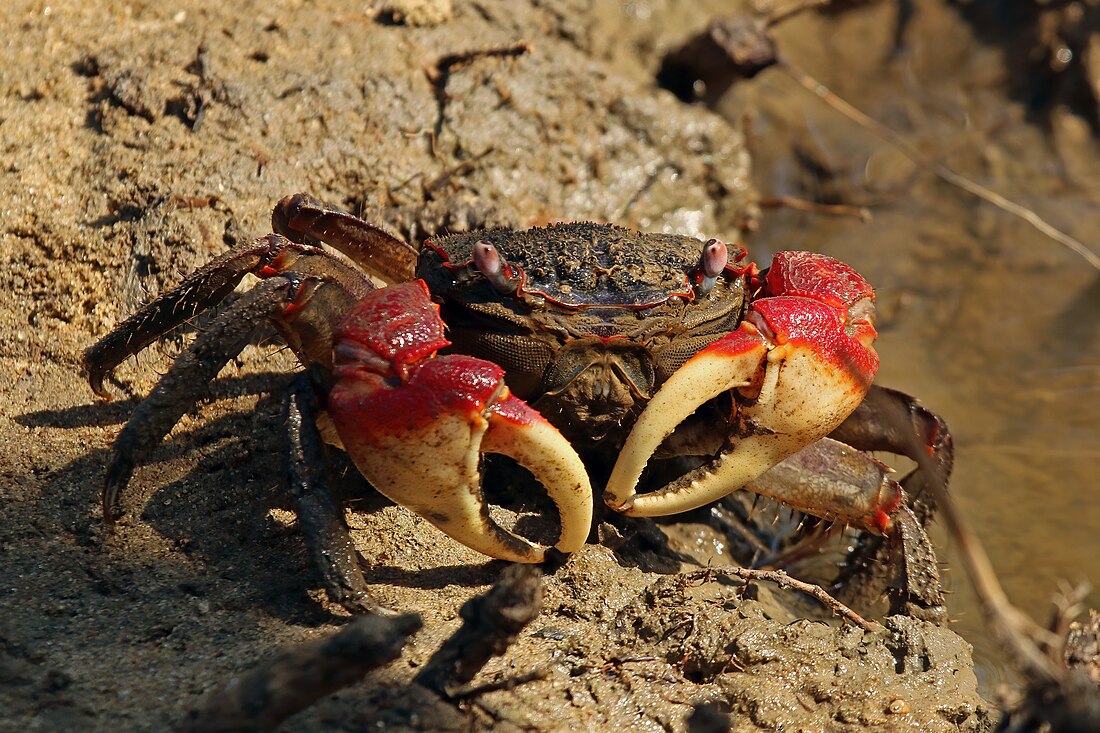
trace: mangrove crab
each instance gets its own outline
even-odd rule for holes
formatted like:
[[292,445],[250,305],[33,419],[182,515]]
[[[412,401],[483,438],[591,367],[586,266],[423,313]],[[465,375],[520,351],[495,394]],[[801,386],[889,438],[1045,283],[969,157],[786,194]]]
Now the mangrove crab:
[[[415,512],[457,541],[496,559],[541,562],[547,548],[501,526],[491,518],[481,490],[483,453],[505,454],[533,473],[561,515],[557,551],[578,551],[591,532],[594,482],[612,510],[630,515],[655,516],[687,511],[747,486],[817,516],[857,525],[877,534],[890,532],[904,494],[868,456],[823,440],[863,403],[878,367],[872,288],[854,269],[832,258],[809,252],[780,252],[765,271],[748,262],[741,247],[669,234],[644,234],[609,225],[570,223],[526,230],[496,229],[431,239],[418,250],[377,226],[299,193],[281,200],[273,212],[273,233],[228,251],[143,307],[85,353],[84,365],[95,393],[107,397],[102,381],[120,362],[202,311],[224,303],[248,272],[260,277],[259,284],[237,297],[186,350],[138,407],[117,438],[102,494],[104,518],[111,522],[134,466],[161,440],[262,322],[271,322],[305,367],[284,401],[291,440],[290,482],[301,527],[331,597],[350,607],[372,607],[342,513],[319,469],[322,441],[341,447],[377,491]],[[865,449],[898,446],[872,413],[848,434]],[[681,456],[697,456],[694,466],[643,492],[650,463]]]

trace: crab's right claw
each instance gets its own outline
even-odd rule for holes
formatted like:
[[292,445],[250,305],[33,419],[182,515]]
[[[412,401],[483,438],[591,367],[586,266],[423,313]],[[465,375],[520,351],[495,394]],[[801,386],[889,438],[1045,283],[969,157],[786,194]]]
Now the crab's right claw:
[[592,519],[591,486],[582,461],[567,440],[535,410],[508,392],[501,368],[487,361],[460,355],[435,356],[435,351],[447,345],[437,307],[430,302],[426,286],[420,280],[380,289],[360,302],[335,333],[335,383],[326,404],[344,447],[361,472],[382,494],[420,515],[454,539],[490,557],[519,562],[541,562],[546,548],[502,528],[490,516],[481,492],[480,455],[487,452],[507,454],[533,473],[560,511],[561,532],[555,547],[566,553],[578,550],[587,539]]
[[[878,358],[872,346],[876,335],[873,325],[873,290],[852,268],[831,258],[810,252],[785,252],[776,256],[759,297],[738,329],[706,347],[689,360],[664,383],[645,408],[628,437],[607,484],[605,502],[614,509],[635,516],[660,516],[689,510],[718,499],[748,484],[773,466],[834,430],[863,400],[878,368]],[[735,407],[728,444],[704,466],[655,491],[637,496],[636,488],[646,464],[667,437],[701,406],[724,392],[733,393]],[[801,497],[779,497],[799,505]]]
[[704,488],[696,478],[667,485],[656,492],[638,495],[636,489],[644,469],[663,441],[702,404],[725,392],[750,387],[765,364],[768,351],[767,343],[754,326],[746,324],[698,353],[669,378],[646,407],[627,439],[607,483],[604,500],[611,508],[627,514],[647,516],[667,515],[689,510],[715,500],[746,483],[795,450],[784,445],[791,440],[761,439],[748,436],[739,443],[740,453],[737,461],[724,460],[725,474],[739,473],[716,482],[713,471],[707,475],[708,486]]

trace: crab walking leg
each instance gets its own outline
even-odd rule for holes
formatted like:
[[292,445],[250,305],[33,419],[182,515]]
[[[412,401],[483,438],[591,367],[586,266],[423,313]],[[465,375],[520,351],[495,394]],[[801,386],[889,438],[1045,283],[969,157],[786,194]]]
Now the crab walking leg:
[[242,246],[233,248],[184,279],[180,284],[151,301],[118,325],[107,336],[85,351],[82,364],[94,393],[109,400],[110,396],[103,386],[103,380],[113,369],[130,356],[138,353],[151,343],[199,314],[219,304],[238,286],[245,275],[251,272],[261,277],[270,277],[293,267],[299,275],[319,274],[340,284],[357,299],[374,287],[368,279],[332,255],[320,249],[292,242],[277,234],[271,234]]
[[333,494],[327,480],[323,452],[323,439],[317,426],[317,407],[314,389],[305,373],[296,376],[284,399],[284,418],[286,422],[289,446],[288,467],[289,486],[301,532],[315,566],[320,572],[329,598],[351,612],[389,612],[371,598],[359,564],[359,559],[345,520],[343,506]]
[[943,603],[935,554],[923,528],[935,509],[934,492],[928,488],[932,483],[947,486],[953,464],[953,439],[944,420],[918,403],[914,398],[895,390],[873,386],[859,408],[830,436],[865,451],[885,451],[907,456],[917,462],[917,467],[900,481],[906,495],[906,506],[913,511],[895,514],[891,535],[901,542],[883,542],[881,537],[860,537],[835,582],[848,594],[869,593],[882,581],[881,567],[898,567],[902,578],[889,581],[901,590],[891,594],[891,613],[903,608],[905,613],[912,613],[914,608],[930,610],[932,616]]
[[172,365],[146,398],[142,400],[116,439],[112,453],[112,458],[101,494],[104,520],[111,523],[116,517],[118,501],[130,479],[134,468],[164,437],[201,396],[204,387],[232,359],[243,349],[257,326],[296,297],[298,284],[285,279],[274,279],[262,282],[246,293],[215,320]]
[[273,244],[268,239],[262,239],[244,246],[232,249],[192,274],[176,287],[154,299],[113,329],[111,333],[86,350],[83,356],[83,366],[95,394],[109,400],[110,396],[103,386],[105,376],[128,357],[139,352],[152,342],[201,312],[220,302],[237,287],[244,275],[258,266]]
[[782,461],[749,483],[746,488],[755,493],[776,499],[797,509],[828,520],[835,520],[848,524],[855,524],[875,534],[885,534],[893,529],[893,516],[906,497],[900,485],[890,478],[893,470],[876,459],[843,443],[827,438],[823,438]]
[[[862,451],[830,438],[823,438],[781,462],[746,486],[747,490],[773,498],[822,518],[860,526],[874,535],[875,544],[866,558],[850,557],[844,572],[833,583],[849,589],[850,573],[867,570],[865,561],[875,556],[881,541],[887,541],[880,568],[889,568],[891,577],[878,579],[889,583],[891,613],[904,613],[939,622],[945,614],[935,551],[920,522],[907,504],[907,493],[891,477],[892,469]],[[876,582],[862,587],[869,601],[886,589]],[[862,536],[857,541],[857,547],[866,545]]]
[[413,277],[418,254],[417,250],[399,238],[383,229],[305,194],[299,193],[284,198],[275,207],[272,214],[272,224],[275,231],[297,242],[325,242],[342,253],[371,273],[390,283],[406,281]]
[[[919,404],[914,398],[899,391],[874,385],[858,408],[830,436],[864,451],[886,451],[906,456],[918,463],[918,467],[900,481],[908,495],[910,505],[922,522],[926,522],[935,509],[933,492],[927,488],[930,483],[937,482],[944,486],[948,485],[953,466],[954,451],[952,436],[943,418]],[[923,459],[931,455],[931,463]],[[929,475],[932,468],[936,475]]]
[[[873,291],[854,270],[834,259],[810,253],[779,253],[768,275],[765,297],[757,300],[739,329],[701,350],[663,384],[640,416],[626,442],[609,479],[605,500],[613,509],[637,516],[660,516],[694,509],[745,486],[780,461],[828,434],[861,403],[877,370],[878,359],[871,345],[876,334],[871,324]],[[735,394],[735,412],[729,446],[706,465],[649,494],[636,495],[636,486],[649,459],[671,433],[701,405],[728,390]]]
[[546,549],[500,527],[490,516],[481,491],[480,454],[493,451],[511,456],[534,473],[558,508],[563,528],[555,547],[569,553],[581,547],[591,525],[591,489],[585,468],[572,446],[537,412],[507,391],[503,370],[490,362],[462,355],[435,356],[435,352],[449,343],[443,337],[443,324],[422,280],[381,289],[361,301],[336,331],[334,383],[326,405],[344,447],[363,475],[383,494],[420,515],[454,539],[491,557],[519,562],[541,562]]

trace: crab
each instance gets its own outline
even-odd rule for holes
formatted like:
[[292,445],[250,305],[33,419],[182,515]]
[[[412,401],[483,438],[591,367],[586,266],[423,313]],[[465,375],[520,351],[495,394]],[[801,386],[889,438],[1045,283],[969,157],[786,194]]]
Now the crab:
[[[101,496],[104,519],[113,521],[132,473],[264,322],[271,322],[304,367],[284,399],[290,441],[289,484],[303,534],[331,598],[352,609],[378,609],[370,596],[340,506],[325,481],[322,447],[326,443],[342,449],[373,487],[461,543],[491,558],[528,563],[543,562],[550,548],[495,522],[482,493],[483,454],[505,454],[532,473],[556,506],[561,528],[553,547],[565,555],[580,550],[593,529],[593,484],[613,512],[642,517],[669,515],[705,505],[743,488],[769,495],[808,513],[863,528],[876,535],[892,534],[905,511],[904,492],[881,464],[855,448],[909,450],[871,407],[857,423],[845,422],[871,395],[914,416],[912,405],[871,388],[880,361],[874,349],[874,290],[853,268],[826,255],[783,251],[763,271],[747,261],[745,249],[713,239],[641,233],[611,225],[570,222],[522,231],[502,228],[429,239],[418,250],[382,228],[300,193],[279,201],[272,216],[273,233],[227,251],[122,322],[84,354],[84,366],[95,394],[109,397],[103,381],[119,363],[206,309],[226,305],[138,406],[116,439]],[[922,414],[912,422],[930,446],[943,445],[942,424]],[[247,273],[258,276],[259,284],[230,299]],[[854,449],[826,438],[838,430],[854,442]],[[680,465],[691,456],[687,470],[656,470]]]

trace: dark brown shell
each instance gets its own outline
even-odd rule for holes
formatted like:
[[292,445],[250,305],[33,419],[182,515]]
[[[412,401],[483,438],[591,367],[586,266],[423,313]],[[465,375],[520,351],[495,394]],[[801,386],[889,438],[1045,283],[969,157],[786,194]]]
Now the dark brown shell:
[[[465,265],[471,261],[473,246],[480,241],[492,243],[509,264],[523,271],[522,292],[539,296],[565,307],[603,306],[637,308],[651,307],[674,297],[693,297],[689,277],[698,264],[704,243],[694,238],[676,235],[640,233],[617,226],[588,223],[568,223],[520,231],[498,229],[446,237],[431,241],[424,255],[438,261],[421,264],[419,276],[428,278],[434,290],[444,283],[424,273],[425,265],[429,268],[446,263],[453,267]],[[456,274],[454,285],[461,287],[464,280]]]
[[[692,355],[738,326],[745,299],[746,271],[735,262],[744,252],[731,246],[732,262],[705,295],[692,286],[702,281],[699,265],[706,242],[686,236],[640,233],[611,225],[572,223],[520,231],[498,229],[445,237],[425,243],[416,274],[427,282],[448,327],[449,350],[487,359],[505,368],[512,392],[529,402],[577,444],[621,440],[657,387]],[[496,287],[473,264],[473,247],[479,242],[490,242],[509,265]],[[514,283],[515,292],[501,292]]]

